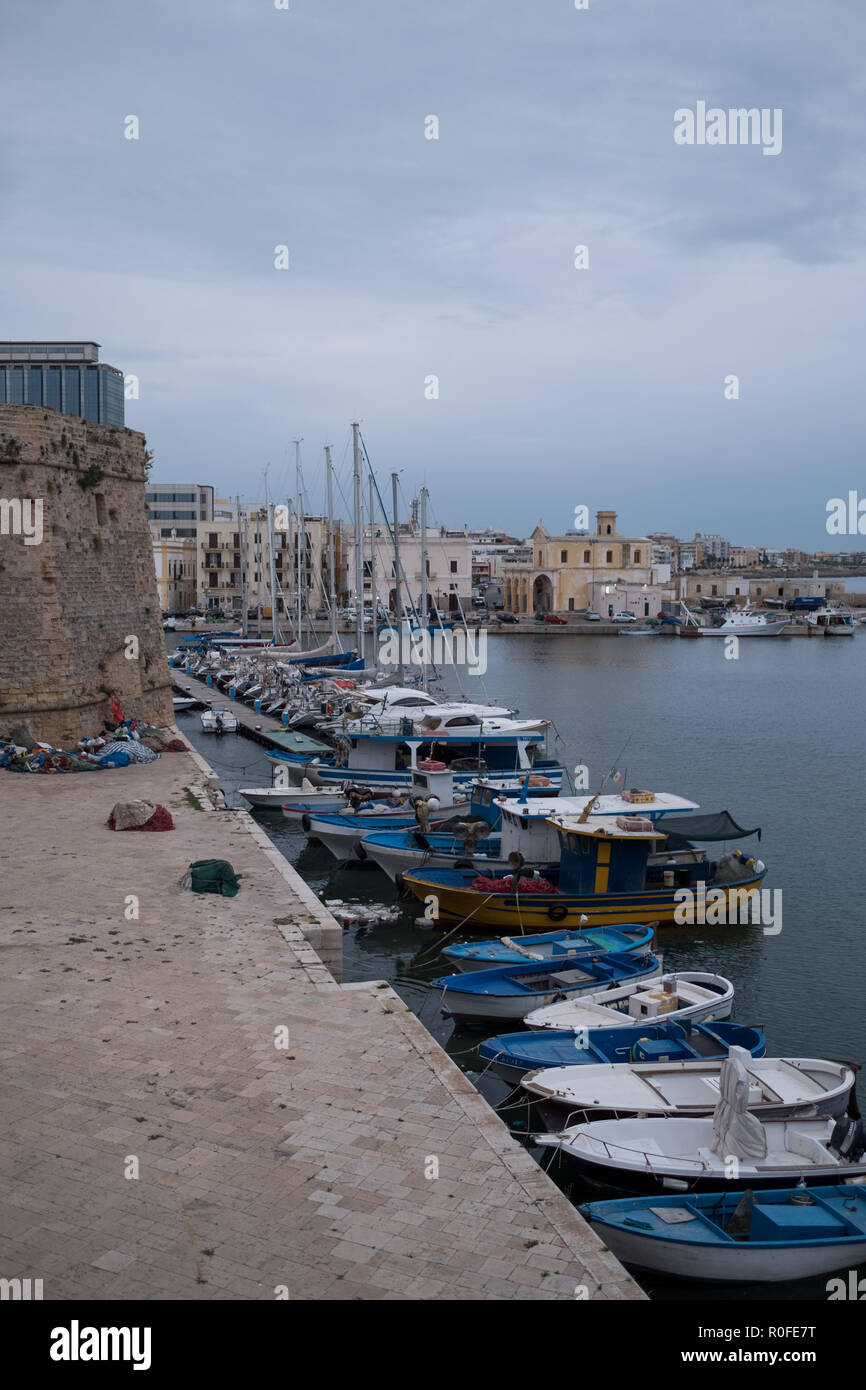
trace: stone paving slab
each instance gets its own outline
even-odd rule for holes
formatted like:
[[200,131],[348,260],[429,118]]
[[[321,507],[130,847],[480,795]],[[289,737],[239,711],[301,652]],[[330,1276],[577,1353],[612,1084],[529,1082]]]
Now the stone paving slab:
[[[2,919],[0,1009],[0,1276],[43,1278],[45,1299],[520,1299],[573,1299],[579,1285],[593,1298],[642,1299],[641,1291],[387,984],[339,986],[303,935],[332,931],[322,906],[245,813],[195,809],[183,789],[207,781],[204,761],[190,752],[111,772],[58,776],[0,775]],[[114,801],[140,797],[167,805],[176,821],[173,833],[112,832],[104,825]],[[226,857],[244,877],[235,899],[188,894],[178,882],[191,860]]]

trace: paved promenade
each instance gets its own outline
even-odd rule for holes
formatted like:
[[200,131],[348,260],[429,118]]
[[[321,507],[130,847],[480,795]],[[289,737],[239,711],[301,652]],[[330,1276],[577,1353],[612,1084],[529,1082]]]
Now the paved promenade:
[[[42,1278],[45,1299],[558,1299],[630,1299],[644,1296],[387,984],[338,985],[317,951],[338,970],[340,929],[246,814],[209,808],[206,769],[196,755],[177,753],[149,765],[92,774],[32,776],[0,772],[2,944],[0,1001],[0,1277]],[[110,832],[104,824],[115,801],[141,797],[167,805],[176,822],[173,833]],[[227,858],[244,879],[235,899],[190,894],[177,884],[191,860]]]

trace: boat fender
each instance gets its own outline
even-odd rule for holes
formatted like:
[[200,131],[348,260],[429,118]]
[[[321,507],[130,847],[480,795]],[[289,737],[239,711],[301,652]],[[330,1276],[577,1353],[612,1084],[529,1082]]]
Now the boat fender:
[[567,909],[565,905],[561,904],[551,904],[547,910],[548,918],[552,921],[558,922],[563,920],[567,915]]
[[367,852],[361,843],[355,845],[355,855],[358,860],[364,862],[368,857]]
[[304,812],[301,817],[301,825],[304,832],[309,833],[311,826],[311,819],[308,813]]

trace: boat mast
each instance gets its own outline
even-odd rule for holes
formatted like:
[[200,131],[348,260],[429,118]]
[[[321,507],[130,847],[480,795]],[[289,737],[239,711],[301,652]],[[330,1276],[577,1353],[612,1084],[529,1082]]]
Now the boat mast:
[[375,506],[375,483],[371,469],[369,479],[369,509],[370,543],[371,604],[371,630],[373,637],[373,655],[374,665],[378,665],[377,657],[376,632],[378,601],[375,567],[376,563],[375,530],[374,526]]
[[331,446],[326,445],[324,449],[326,463],[329,550],[329,592],[331,635],[331,640],[333,651],[337,651],[337,624],[335,578],[335,554],[334,533]]
[[248,619],[247,615],[248,603],[247,563],[246,544],[246,530],[245,521],[242,515],[240,498],[236,495],[236,502],[238,525],[239,554],[241,569],[242,608],[242,634],[245,639],[248,634]]
[[[428,602],[427,559],[427,507],[428,491],[426,487],[422,487],[420,512],[421,526],[421,616],[422,631],[425,647],[429,630]],[[422,664],[424,690],[428,690],[428,664],[426,660]]]
[[398,664],[397,671],[398,675],[397,684],[401,687],[404,683],[404,674],[402,658],[403,650],[403,631],[401,611],[400,586],[401,569],[399,551],[398,481],[398,472],[392,472],[393,519],[395,567],[395,593],[396,623],[398,638]]
[[354,514],[355,548],[355,560],[356,614],[356,631],[358,656],[363,657],[363,532],[362,527],[360,450],[359,441],[359,423],[352,422],[353,444]]
[[274,529],[274,509],[270,499],[268,478],[266,469],[265,477],[267,520],[267,530],[269,565],[269,581],[272,617],[272,641],[274,645],[280,645],[282,635],[278,619],[276,600],[275,534]]
[[302,585],[301,546],[304,535],[303,500],[300,455],[301,438],[294,441],[295,451],[297,508],[296,516],[297,584],[296,602],[297,616],[297,635],[299,644],[302,644]]

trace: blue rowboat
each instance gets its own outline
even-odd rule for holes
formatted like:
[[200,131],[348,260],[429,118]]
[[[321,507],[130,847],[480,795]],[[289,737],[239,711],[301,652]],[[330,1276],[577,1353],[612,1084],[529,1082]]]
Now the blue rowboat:
[[859,1298],[856,1267],[866,1259],[866,1190],[861,1186],[839,1183],[813,1188],[794,1185],[756,1192],[727,1191],[618,1199],[585,1204],[579,1209],[617,1258],[625,1263],[690,1280],[733,1283],[793,1281],[845,1270],[845,1276],[827,1283],[829,1299]]
[[766,1044],[763,1032],[755,1028],[723,1022],[695,1023],[685,1021],[607,1028],[503,1034],[484,1040],[477,1049],[482,1061],[505,1080],[515,1084],[527,1073],[544,1068],[585,1064],[683,1061],[725,1057],[731,1046],[741,1046],[755,1058],[764,1057]]
[[554,962],[588,952],[631,952],[652,946],[655,933],[651,926],[624,924],[618,928],[594,927],[571,931],[561,931],[487,941],[479,940],[453,945],[441,952],[459,971],[470,971],[531,960]]
[[442,1008],[458,1021],[494,1023],[502,1019],[520,1020],[528,1013],[556,1000],[570,998],[618,984],[656,977],[661,971],[661,958],[647,952],[643,955],[627,953],[600,953],[580,956],[552,963],[552,968],[536,962],[528,962],[440,977],[431,982],[432,988],[442,990]]

